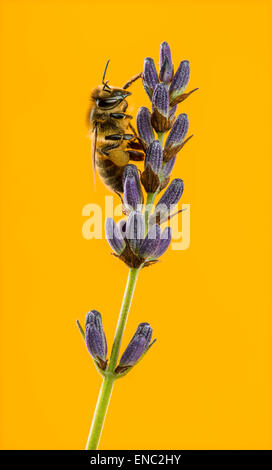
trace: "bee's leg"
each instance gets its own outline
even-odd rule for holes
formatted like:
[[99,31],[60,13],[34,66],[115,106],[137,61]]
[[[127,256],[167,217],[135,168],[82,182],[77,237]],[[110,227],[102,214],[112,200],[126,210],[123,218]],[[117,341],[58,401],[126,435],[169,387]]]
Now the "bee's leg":
[[124,201],[122,195],[116,190],[113,191],[117,194],[121,201],[122,207],[122,213],[127,216],[129,215],[129,211],[126,207],[124,203]]
[[105,140],[121,141],[126,140],[130,140],[134,138],[134,135],[132,134],[111,134],[113,135],[109,135],[105,136]]
[[134,150],[127,150],[128,154],[129,152],[129,157],[131,161],[143,161],[145,157],[145,154],[141,152]]
[[123,87],[123,89],[126,89],[130,87],[130,85],[140,78],[142,78],[142,73],[140,73],[130,79]]
[[111,113],[110,116],[112,118],[120,120],[125,118],[130,119],[132,119],[132,116],[130,115],[128,115],[124,113]]
[[100,150],[103,155],[108,157],[109,155],[109,151],[119,147],[120,144],[118,143],[110,145],[109,145],[102,148]]
[[140,137],[138,135],[135,129],[134,128],[130,122],[129,127],[132,131],[136,140],[139,142],[140,146],[141,149],[144,150],[146,149],[146,147],[144,143]]

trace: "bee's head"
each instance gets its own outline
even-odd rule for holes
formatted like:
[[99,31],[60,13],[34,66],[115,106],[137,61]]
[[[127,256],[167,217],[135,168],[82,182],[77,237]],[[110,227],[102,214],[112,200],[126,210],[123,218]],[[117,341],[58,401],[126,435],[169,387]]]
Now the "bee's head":
[[113,108],[121,103],[127,96],[131,95],[131,93],[121,88],[111,87],[108,85],[108,81],[105,82],[105,78],[106,72],[108,66],[109,60],[108,60],[105,68],[102,80],[102,85],[100,85],[95,89],[94,89],[92,93],[91,98],[96,103],[97,107],[101,109],[108,110]]

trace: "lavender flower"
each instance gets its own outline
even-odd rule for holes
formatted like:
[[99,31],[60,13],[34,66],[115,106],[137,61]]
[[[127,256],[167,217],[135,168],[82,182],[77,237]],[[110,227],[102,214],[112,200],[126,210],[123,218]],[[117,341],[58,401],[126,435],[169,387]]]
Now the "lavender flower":
[[146,153],[145,164],[145,169],[141,176],[141,181],[147,193],[155,193],[160,186],[161,182],[159,177],[162,166],[163,158],[163,150],[161,145],[158,140],[154,140],[149,146]]
[[138,170],[136,166],[131,164],[127,164],[124,170],[123,177],[124,199],[124,203],[127,210],[134,210],[138,209],[143,202],[143,195],[140,183]]
[[170,94],[171,98],[171,102],[173,102],[176,97],[179,96],[183,93],[185,89],[188,84],[190,76],[190,64],[188,60],[183,60],[180,64],[175,74],[169,89]]
[[182,179],[177,178],[172,181],[170,185],[160,199],[157,204],[154,212],[150,218],[150,224],[161,223],[168,220],[172,211],[179,201],[183,193],[184,189],[184,183]]
[[145,238],[140,245],[139,250],[139,256],[145,259],[152,257],[157,249],[160,242],[160,238],[161,234],[160,227],[157,225],[153,225],[148,232]]
[[164,162],[168,162],[171,158],[179,152],[179,151],[189,139],[185,141],[184,140],[188,131],[189,123],[187,114],[180,114],[176,119],[167,139],[165,145],[163,156]]
[[156,132],[160,133],[169,130],[171,126],[169,122],[169,94],[168,90],[167,85],[161,83],[156,86],[153,94],[152,101],[152,112],[151,121],[152,125]]
[[163,152],[162,147],[159,141],[158,140],[154,140],[149,146],[146,153],[145,164],[145,168],[148,164],[157,175],[160,171],[162,166],[163,156]]
[[107,363],[106,359],[107,353],[107,344],[105,334],[103,329],[102,322],[101,314],[96,310],[92,310],[86,315],[85,326],[85,340],[87,348],[90,354],[94,360],[98,364],[101,369],[105,369]]
[[190,95],[199,88],[196,88],[185,94],[184,91],[188,84],[190,76],[190,65],[189,61],[185,60],[180,63],[180,64],[176,72],[169,88],[170,102],[171,107],[172,107],[183,101]]
[[152,99],[153,92],[156,86],[159,82],[158,75],[156,69],[155,64],[153,59],[148,57],[149,58],[146,58],[144,62],[143,75],[143,84],[144,88],[150,99]]
[[116,373],[120,373],[124,372],[127,368],[133,367],[143,354],[148,349],[152,336],[152,330],[151,326],[147,323],[140,323],[135,333],[126,349],[121,357],[119,364],[115,371]]
[[161,248],[157,251],[164,239],[165,235],[162,236],[160,228],[155,222],[152,224],[146,236],[144,236],[144,220],[143,215],[139,212],[131,212],[128,218],[127,222],[122,221],[121,228],[116,225],[112,218],[108,218],[106,221],[106,238],[114,252],[113,254],[125,263],[128,267],[137,268],[147,266],[154,263],[160,255]]
[[165,84],[169,84],[173,77],[174,71],[173,63],[172,62],[171,51],[169,46],[167,42],[163,42],[161,45],[160,50],[160,73],[159,75],[160,81],[164,82]]
[[116,253],[120,255],[124,250],[126,245],[124,239],[120,230],[113,219],[111,218],[107,218],[105,224],[105,234],[108,242],[111,247]]
[[163,231],[161,235],[159,243],[154,253],[153,254],[153,258],[158,258],[162,256],[167,250],[171,242],[172,236],[172,231],[171,227],[166,227]]
[[162,180],[169,178],[174,166],[176,160],[176,156],[173,156],[171,159],[163,164],[160,174]]
[[140,246],[144,238],[144,220],[142,214],[138,212],[132,212],[129,217],[126,226],[126,238],[130,246],[130,247],[135,254],[137,254]]
[[138,112],[137,115],[137,127],[139,136],[146,147],[152,143],[155,139],[154,132],[151,123],[151,115],[149,110],[145,107],[141,107]]

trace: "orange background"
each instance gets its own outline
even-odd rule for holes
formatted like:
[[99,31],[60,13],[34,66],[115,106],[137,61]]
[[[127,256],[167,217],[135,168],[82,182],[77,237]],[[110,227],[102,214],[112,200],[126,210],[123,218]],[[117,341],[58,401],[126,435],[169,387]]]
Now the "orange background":
[[[82,207],[93,201],[104,206],[105,189],[99,181],[94,194],[91,171],[90,148],[85,121],[90,90],[100,82],[106,59],[111,58],[108,76],[112,84],[119,86],[142,69],[143,58],[150,55],[158,62],[160,41],[167,40],[171,45],[176,66],[183,58],[191,61],[191,80],[188,88],[201,87],[178,109],[189,114],[191,132],[196,136],[179,155],[173,174],[185,180],[184,203],[191,203],[191,245],[187,251],[168,251],[161,263],[140,273],[124,339],[125,346],[140,321],[150,321],[158,341],[138,367],[125,378],[116,383],[100,445],[100,449],[250,449],[271,448],[271,170],[271,51],[270,46],[271,10],[269,1],[107,1],[59,0],[53,1],[1,0],[1,214],[2,224],[1,247],[1,449],[84,449],[101,380],[94,367],[75,324],[77,317],[84,323],[85,313],[93,307],[101,311],[109,345],[112,341],[128,269],[113,257],[105,240],[85,240],[82,236]],[[149,102],[140,83],[135,83],[129,101],[133,112]]]

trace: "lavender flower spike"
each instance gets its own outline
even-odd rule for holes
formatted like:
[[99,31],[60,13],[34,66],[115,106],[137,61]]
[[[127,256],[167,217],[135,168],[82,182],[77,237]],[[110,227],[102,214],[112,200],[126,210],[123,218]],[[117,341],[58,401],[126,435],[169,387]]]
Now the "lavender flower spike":
[[166,162],[170,160],[183,146],[185,144],[184,140],[188,131],[189,126],[189,122],[187,114],[180,114],[176,119],[167,139],[165,144],[164,153],[164,161]]
[[139,173],[137,167],[134,165],[130,164],[125,167],[123,175],[124,200],[125,207],[129,210],[137,210],[144,200],[139,178]]
[[122,356],[119,364],[115,371],[116,373],[120,373],[124,371],[130,367],[134,366],[137,361],[139,360],[142,355],[147,349],[151,340],[152,336],[152,330],[151,326],[147,323],[140,323],[134,335]]
[[145,107],[141,107],[138,112],[137,115],[137,127],[139,136],[143,142],[146,146],[150,145],[155,139],[154,132],[151,123],[151,115],[149,110]]
[[162,223],[169,219],[172,210],[176,206],[180,199],[183,193],[184,189],[184,183],[182,179],[176,179],[173,180],[163,195],[158,202],[155,208],[154,212],[150,218],[150,223],[153,224],[158,223]]
[[126,245],[120,230],[113,219],[111,218],[107,218],[105,224],[105,232],[106,238],[108,242],[111,247],[117,254],[121,254],[124,250]]
[[101,314],[96,310],[92,310],[86,315],[85,326],[85,340],[87,348],[89,352],[92,357],[98,364],[100,368],[104,369],[106,368],[107,344],[105,334],[103,329],[102,322]]
[[160,70],[159,79],[166,84],[169,84],[173,77],[174,73],[174,69],[172,61],[171,52],[170,48],[167,42],[164,41],[161,45],[160,48]]
[[153,92],[156,86],[159,82],[158,75],[156,69],[155,64],[153,59],[148,57],[149,58],[146,58],[144,62],[143,75],[143,84],[144,88],[150,99],[152,99]]

